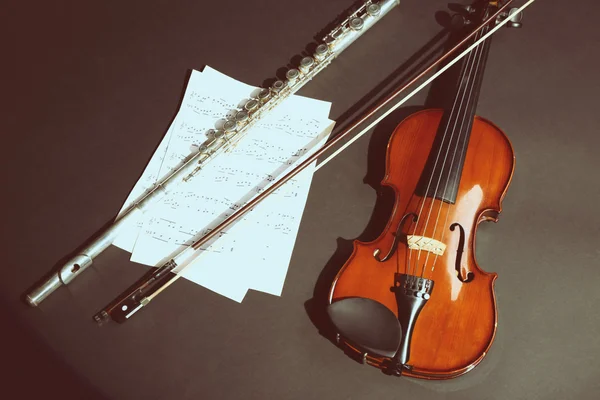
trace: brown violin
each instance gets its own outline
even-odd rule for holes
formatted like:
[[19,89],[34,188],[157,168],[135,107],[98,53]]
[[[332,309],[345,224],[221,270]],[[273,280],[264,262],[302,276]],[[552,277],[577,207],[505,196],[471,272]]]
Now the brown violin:
[[[392,375],[403,375],[427,379],[446,379],[456,377],[470,371],[484,358],[494,339],[497,323],[497,315],[494,285],[497,274],[485,272],[477,263],[474,250],[477,225],[483,221],[496,221],[501,210],[501,203],[511,180],[515,163],[512,146],[505,134],[494,123],[474,115],[490,44],[489,39],[477,46],[462,63],[454,104],[447,110],[431,109],[415,113],[400,123],[393,132],[387,148],[386,174],[381,184],[392,187],[396,196],[393,211],[385,229],[377,239],[368,243],[355,241],[352,255],[336,276],[330,289],[328,313],[337,331],[338,344],[361,361],[375,366]],[[467,19],[480,22],[497,10],[497,1],[482,1],[466,9]],[[473,42],[492,28],[488,26],[475,36]]]

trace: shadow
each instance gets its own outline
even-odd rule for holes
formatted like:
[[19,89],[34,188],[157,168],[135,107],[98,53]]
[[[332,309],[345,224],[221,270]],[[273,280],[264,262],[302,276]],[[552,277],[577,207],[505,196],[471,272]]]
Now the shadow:
[[[392,189],[380,184],[386,172],[386,148],[395,128],[407,117],[414,113],[425,109],[438,108],[446,109],[452,106],[462,63],[459,62],[434,81],[429,90],[424,106],[401,107],[388,116],[375,127],[369,142],[367,172],[363,180],[377,192],[377,198],[370,220],[362,233],[353,240],[338,238],[336,251],[326,264],[317,279],[312,298],[305,302],[305,310],[310,320],[323,337],[335,344],[337,333],[327,313],[329,291],[336,275],[352,254],[354,241],[368,242],[376,239],[383,231],[392,213],[395,202],[395,195]],[[430,63],[443,52],[450,50],[465,33],[450,26],[450,18],[446,12],[439,12],[434,16],[443,29],[399,67],[340,117],[340,129],[335,131],[332,136],[350,126],[364,113],[399,87],[412,79]],[[441,69],[449,60],[440,65],[437,70]]]
[[364,0],[356,0],[347,8],[343,12],[339,14],[329,23],[322,29],[315,34],[313,38],[317,43],[313,42],[306,45],[304,51],[299,54],[295,54],[291,56],[287,65],[276,70],[274,78],[272,77],[266,79],[262,82],[261,87],[268,88],[277,80],[286,81],[286,72],[292,68],[298,68],[301,59],[306,56],[313,56],[316,48],[318,44],[322,43],[324,38],[345,20],[348,16],[356,11],[364,4]]
[[[438,52],[441,48],[440,42],[447,34],[447,30],[442,30],[433,37],[430,41],[372,90],[351,108],[339,117],[339,121],[352,121],[352,117],[361,113],[365,107],[373,103],[373,99],[383,98],[382,94],[391,92],[400,82],[404,82],[411,78],[418,73],[430,57],[420,60],[425,54]],[[56,262],[48,274],[44,276],[24,291],[21,296],[21,300],[27,304],[27,295],[37,288],[52,276],[59,272],[65,262],[80,253],[90,244],[103,235],[106,229],[113,225],[114,221],[118,214],[114,216],[99,229],[91,235],[78,247],[70,253]],[[276,78],[269,78],[263,82],[262,87],[269,88],[276,79],[285,80],[285,74],[289,68],[296,67],[304,56],[313,54],[317,44],[309,43],[302,54],[292,56],[287,68],[279,68],[276,72]],[[318,43],[344,20],[352,12],[359,8],[365,1],[357,0],[344,12],[339,14],[332,22],[314,36]],[[189,69],[186,73],[181,90],[178,105],[164,130],[165,134],[173,122],[183,103],[185,92],[193,71]],[[159,140],[147,160],[146,164],[150,161],[160,144]],[[195,154],[191,154],[180,162],[177,168],[185,164]],[[145,169],[141,167],[137,182]],[[343,129],[348,125],[343,123],[337,125]],[[380,154],[380,149],[374,149],[373,153]],[[373,182],[371,186],[375,188],[379,186]],[[385,141],[379,143],[385,148]],[[143,194],[149,194],[149,190]],[[127,211],[131,210],[130,206]]]
[[[102,233],[112,225],[114,221],[115,217],[107,222],[93,234],[80,246],[70,253],[61,258],[54,264],[49,272],[29,287],[21,294],[20,298],[23,303],[29,305],[27,297],[30,293],[37,289],[53,276],[56,274],[60,274],[60,272],[65,263],[82,252],[80,251],[85,248],[89,244],[102,235]],[[50,297],[53,294],[49,294]],[[82,269],[81,273],[83,273]]]
[[[111,218],[105,224],[92,234],[79,246],[71,252],[57,261],[53,266],[49,272],[29,287],[21,294],[20,298],[23,303],[29,305],[27,297],[31,292],[37,289],[49,279],[56,274],[60,272],[65,263],[77,255],[82,253],[82,250],[102,236],[106,230],[112,226],[119,213],[118,212]],[[180,99],[172,115],[163,131],[163,135],[154,148],[145,162],[144,165],[148,164],[156,152],[169,128],[173,123],[182,106],[186,90],[193,71],[192,69],[188,69],[183,80],[183,84],[180,93]],[[178,168],[185,164],[194,155],[191,154],[183,160],[176,168]],[[140,173],[135,181],[137,183],[146,169],[142,166]],[[152,187],[141,196],[148,195],[154,187]],[[134,208],[130,205],[125,212],[131,211]],[[132,185],[130,191],[136,186]]]
[[319,42],[335,29],[339,25],[352,14],[360,8],[364,4],[364,0],[355,0],[352,4],[337,15],[332,21],[332,22],[326,25],[319,31],[315,34],[314,39]]
[[[402,122],[408,116],[424,108],[415,105],[398,109],[381,122],[373,131],[369,145],[368,156],[368,166],[367,173],[363,180],[364,183],[370,185],[377,193],[377,200],[367,226],[356,240],[363,242],[371,241],[381,234],[391,215],[395,201],[395,196],[393,190],[387,186],[382,186],[381,182],[385,174],[385,157],[381,156],[386,153],[387,144],[396,126]],[[328,303],[328,294],[332,283],[341,266],[347,261],[353,251],[353,240],[338,238],[336,251],[328,261],[317,279],[312,298],[305,302],[305,309],[310,319],[321,335],[333,342],[335,341],[335,330],[329,319],[326,310]]]
[[[436,54],[445,47],[445,42],[441,42],[443,38],[448,35],[448,30],[451,26],[450,21],[450,15],[446,12],[439,11],[435,17],[438,24],[444,28],[419,50],[393,72],[352,107],[338,118],[339,121],[346,121],[350,122],[351,117],[359,114],[366,105],[372,105],[371,100],[379,97],[390,89],[399,86],[400,82],[405,82],[418,74],[429,59],[429,58],[422,58],[428,53]],[[286,81],[286,72],[291,68],[298,68],[301,59],[306,56],[313,56],[316,48],[331,31],[335,28],[354,10],[358,9],[365,1],[359,0],[349,7],[347,12],[342,13],[332,22],[314,36],[316,42],[312,42],[306,45],[304,51],[291,57],[287,65],[276,70],[275,77],[267,78],[262,82],[261,87],[268,88],[277,80]]]
[[[79,246],[71,252],[57,261],[48,273],[26,289],[20,296],[22,302],[28,305],[27,297],[30,293],[38,288],[54,275],[60,273],[61,268],[65,265],[65,263],[75,256],[79,254],[89,245],[102,236],[105,231],[112,226],[119,213],[118,212],[101,227],[91,235]],[[163,138],[166,134],[169,128],[173,123],[183,103],[185,92],[192,74],[193,70],[189,69],[186,73],[180,93],[180,99],[176,108],[163,131],[164,133],[152,151],[144,164],[140,169],[140,173],[135,181],[137,183],[142,176],[145,170],[144,166],[148,164],[156,152]],[[130,190],[136,185],[134,183]],[[181,165],[187,160],[186,158]],[[127,210],[131,210],[130,206]],[[144,195],[148,193],[147,191]]]
[[78,399],[103,400],[107,398],[87,380],[62,361],[59,355],[53,352],[33,331],[20,321],[17,315],[12,313],[9,307],[0,296],[0,318],[3,322],[5,329],[2,330],[2,361],[4,366],[2,380],[2,390],[5,398],[23,399],[44,398],[50,393],[60,394],[61,399]]

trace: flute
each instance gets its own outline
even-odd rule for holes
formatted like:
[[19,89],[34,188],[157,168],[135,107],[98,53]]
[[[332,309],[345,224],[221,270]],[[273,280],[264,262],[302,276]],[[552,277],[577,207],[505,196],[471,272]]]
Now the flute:
[[287,69],[285,81],[277,80],[268,88],[261,89],[255,97],[249,100],[237,111],[233,117],[224,123],[222,129],[212,130],[205,142],[200,145],[197,153],[176,170],[156,184],[153,188],[137,200],[109,226],[98,233],[90,243],[76,251],[76,255],[71,258],[41,284],[26,295],[26,301],[32,306],[37,306],[47,297],[61,286],[69,283],[90,266],[95,258],[114,242],[125,226],[138,220],[146,209],[176,187],[192,178],[209,162],[221,153],[236,145],[252,127],[274,108],[302,87],[328,65],[344,50],[376,23],[392,9],[399,4],[399,0],[381,0],[377,2],[368,0],[323,38],[316,48],[313,55],[302,58],[297,68]]
[[[451,55],[455,53],[481,30],[491,22],[495,26],[437,71],[422,82],[414,89],[372,121],[357,134],[317,166],[317,170],[371,129],[378,123],[452,66],[508,22],[518,24],[525,8],[536,0],[529,0],[519,8],[506,11],[513,0],[509,0],[492,15],[484,21],[460,42],[442,55],[409,81],[398,88],[354,121],[342,131],[338,133],[323,146],[309,157],[297,165],[255,197],[249,201],[205,235],[183,250],[173,255],[171,259],[155,270],[150,271],[113,301],[92,317],[100,325],[109,321],[124,322],[182,276],[181,272],[199,256],[201,247],[206,245],[228,227],[268,196],[295,176],[376,114]],[[175,275],[169,273],[177,271]]]

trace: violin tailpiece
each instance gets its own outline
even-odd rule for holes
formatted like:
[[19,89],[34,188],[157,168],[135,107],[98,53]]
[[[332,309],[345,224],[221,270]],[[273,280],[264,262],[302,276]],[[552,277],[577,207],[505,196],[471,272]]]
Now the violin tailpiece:
[[419,315],[432,293],[434,284],[433,280],[407,274],[395,273],[394,281],[394,285],[391,289],[395,294],[398,307],[398,318],[402,331],[402,342],[397,352],[392,359],[400,372],[400,367],[405,366],[409,360],[410,356],[410,348],[413,330]]

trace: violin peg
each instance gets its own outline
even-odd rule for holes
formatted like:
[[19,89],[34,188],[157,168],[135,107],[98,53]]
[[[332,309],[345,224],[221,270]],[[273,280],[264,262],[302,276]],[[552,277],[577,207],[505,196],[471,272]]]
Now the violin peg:
[[475,7],[474,7],[470,5],[465,5],[458,3],[450,3],[448,6],[449,9],[454,12],[459,13],[466,15],[472,14],[476,11]]
[[509,17],[509,21],[508,26],[512,28],[521,28],[522,26],[523,12],[519,12],[517,8],[511,8],[508,13],[507,19]]
[[467,5],[462,7],[464,11],[468,14],[471,14],[475,12],[476,11],[474,7],[470,5]]
[[453,31],[457,31],[470,24],[471,22],[468,18],[461,14],[454,14],[453,16],[452,14],[449,24],[449,29]]
[[522,26],[523,12],[519,12],[517,8],[511,8],[508,12],[502,13],[498,18],[500,21],[505,19],[509,19],[509,21],[506,26],[509,28],[521,28]]

